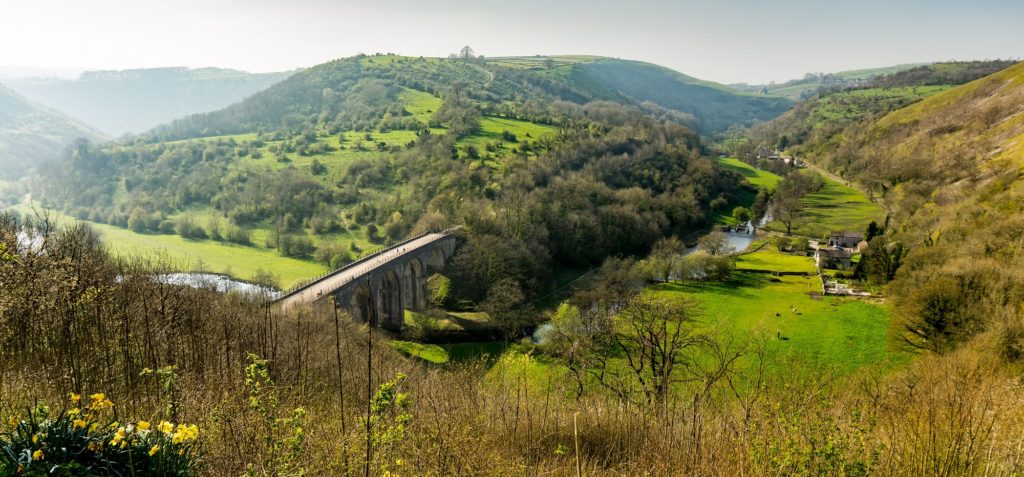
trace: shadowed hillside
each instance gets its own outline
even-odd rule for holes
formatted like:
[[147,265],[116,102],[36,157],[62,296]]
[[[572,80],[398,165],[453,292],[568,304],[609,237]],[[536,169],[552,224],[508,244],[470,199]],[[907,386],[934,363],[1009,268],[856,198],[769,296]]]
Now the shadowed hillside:
[[45,78],[12,80],[9,86],[26,97],[81,120],[111,136],[118,136],[128,133],[140,133],[158,125],[186,115],[216,110],[249,96],[289,76],[290,72],[260,74],[217,68],[157,68],[116,71],[88,71],[76,80]]
[[95,141],[103,139],[103,135],[76,121],[32,102],[0,85],[0,178],[13,179],[44,161],[58,157],[62,150],[78,138],[84,138]]

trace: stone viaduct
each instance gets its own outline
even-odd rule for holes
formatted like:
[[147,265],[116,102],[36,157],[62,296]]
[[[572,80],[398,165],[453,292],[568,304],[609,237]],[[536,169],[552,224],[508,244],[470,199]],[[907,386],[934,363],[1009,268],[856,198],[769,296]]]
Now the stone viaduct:
[[296,289],[290,291],[276,301],[284,309],[308,303],[326,303],[333,295],[336,306],[348,311],[358,322],[368,322],[373,326],[397,331],[403,328],[405,308],[417,311],[425,309],[428,303],[426,280],[432,274],[441,272],[454,254],[457,243],[457,227],[440,232],[424,234],[362,258]]

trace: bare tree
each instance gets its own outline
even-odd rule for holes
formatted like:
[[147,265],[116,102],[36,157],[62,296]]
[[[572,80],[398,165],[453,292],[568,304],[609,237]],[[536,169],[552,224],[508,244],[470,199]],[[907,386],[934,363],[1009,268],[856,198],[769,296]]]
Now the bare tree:
[[626,363],[640,386],[647,404],[659,403],[665,399],[674,384],[683,381],[681,374],[684,369],[694,367],[697,351],[707,339],[696,331],[693,324],[697,309],[696,303],[690,299],[677,296],[659,296],[649,293],[642,293],[629,300],[620,311],[616,326],[618,330],[612,336],[612,341],[626,359]]

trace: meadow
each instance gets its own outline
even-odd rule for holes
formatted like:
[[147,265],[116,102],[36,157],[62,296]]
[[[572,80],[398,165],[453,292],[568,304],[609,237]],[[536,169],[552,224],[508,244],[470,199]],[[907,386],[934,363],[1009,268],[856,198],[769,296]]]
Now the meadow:
[[[821,190],[808,194],[801,198],[804,209],[801,217],[794,225],[792,234],[812,238],[823,238],[831,231],[850,231],[863,232],[871,221],[884,222],[885,214],[882,208],[867,198],[860,190],[848,186],[824,176],[825,182]],[[765,225],[766,229],[776,232],[784,232],[786,227],[777,221]]]
[[[329,268],[312,260],[302,260],[283,256],[274,250],[256,246],[245,246],[208,239],[198,240],[185,238],[175,235],[137,233],[125,228],[85,221],[79,221],[89,224],[98,234],[113,255],[130,256],[162,256],[186,271],[201,271],[222,274],[241,280],[252,280],[258,270],[270,272],[279,280],[282,288],[286,289],[298,282],[323,273]],[[55,211],[47,210],[49,217],[58,223],[63,224],[78,220]],[[23,205],[13,208],[22,214],[33,215],[36,210],[31,207]]]
[[722,169],[738,173],[746,179],[753,186],[770,191],[782,180],[782,177],[770,172],[756,168],[736,158],[727,157],[725,158],[717,158],[716,160]]

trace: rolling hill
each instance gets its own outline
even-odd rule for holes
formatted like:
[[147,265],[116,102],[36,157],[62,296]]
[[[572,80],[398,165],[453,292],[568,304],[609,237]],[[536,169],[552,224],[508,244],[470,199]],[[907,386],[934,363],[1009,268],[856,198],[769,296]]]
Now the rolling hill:
[[876,77],[858,86],[832,91],[824,91],[798,104],[775,120],[758,126],[748,135],[755,143],[778,147],[802,156],[821,157],[839,154],[842,149],[849,127],[879,118],[889,113],[939,93],[999,71],[1012,65],[1009,61],[989,61],[937,63],[915,67]]
[[32,102],[12,91],[0,85],[0,179],[15,179],[45,160],[56,159],[64,149],[80,137],[95,141],[105,139],[102,134],[70,118]]
[[808,73],[802,78],[790,80],[782,83],[758,84],[731,84],[730,86],[738,90],[753,93],[785,97],[795,101],[804,100],[813,96],[822,89],[829,89],[862,86],[877,77],[893,74],[920,66],[916,64],[902,64],[893,66],[841,71],[834,73]]
[[291,72],[255,74],[234,70],[214,68],[191,69],[177,67],[113,71],[87,71],[75,80],[52,78],[26,78],[7,81],[9,87],[28,98],[83,121],[111,136],[118,136],[128,133],[138,133],[180,117],[219,109],[255,93],[289,76]]
[[[566,61],[538,68],[522,64],[380,55],[341,59],[306,69],[244,100],[220,110],[179,119],[139,136],[104,145],[81,144],[49,173],[37,197],[76,218],[131,230],[142,244],[152,235],[180,235],[174,246],[195,252],[206,263],[231,264],[232,273],[243,269],[244,251],[279,254],[319,266],[339,266],[365,251],[424,230],[461,223],[484,237],[502,236],[500,243],[522,247],[504,254],[515,258],[524,288],[535,289],[547,280],[554,262],[572,267],[589,266],[617,253],[642,254],[658,236],[686,234],[711,222],[718,209],[736,202],[740,178],[700,156],[701,140],[688,125],[695,117],[652,103],[610,94],[612,90],[565,77],[573,66],[595,60]],[[513,205],[531,213],[505,221]],[[743,97],[722,88],[704,85],[719,95]],[[470,298],[478,301],[487,289],[466,290]]]
[[[345,102],[346,92],[355,87],[358,94],[371,93],[367,82],[374,79],[399,87],[438,94],[454,83],[464,87],[474,100],[491,106],[490,110],[502,114],[522,114],[531,107],[530,101],[548,102],[558,100],[580,104],[601,100],[636,106],[705,133],[721,132],[732,126],[743,126],[775,118],[793,105],[788,99],[745,94],[715,83],[699,80],[659,66],[641,62],[578,56],[501,58],[469,61],[379,55],[370,57],[342,59],[310,68],[237,105],[209,114],[185,119],[157,132],[161,138],[179,138],[246,132],[256,128],[297,127],[313,113],[334,117],[352,106]],[[397,89],[374,97],[378,103],[392,101]]]
[[992,338],[988,343],[1011,360],[1024,356],[1024,329],[1019,306],[1024,300],[1024,240],[1024,91],[1024,62],[960,86],[943,88],[912,104],[851,120],[824,140],[814,135],[797,149],[809,152],[805,158],[855,180],[883,197],[892,210],[891,224],[874,255],[899,269],[888,288],[906,340],[917,346],[944,352],[980,333]]

